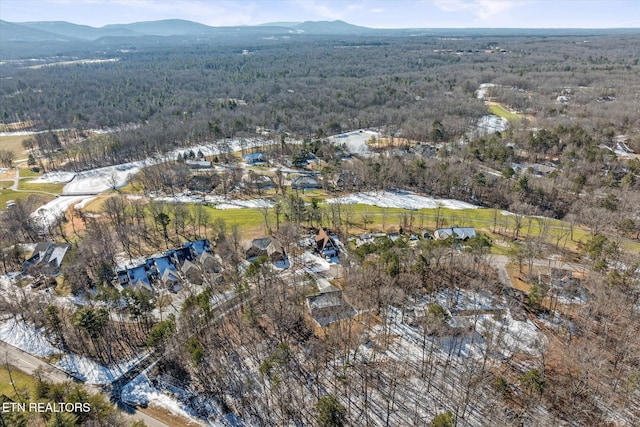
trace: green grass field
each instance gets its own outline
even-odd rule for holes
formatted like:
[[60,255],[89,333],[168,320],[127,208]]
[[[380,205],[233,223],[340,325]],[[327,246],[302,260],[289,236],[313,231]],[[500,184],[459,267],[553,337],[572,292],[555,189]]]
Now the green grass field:
[[[30,395],[35,387],[35,379],[31,376],[11,366],[9,368],[11,373],[10,376],[6,365],[4,363],[0,368],[0,395],[5,395],[8,397],[13,399],[16,395],[14,388],[21,394],[26,393]],[[14,385],[11,384],[11,379],[13,379]]]
[[9,190],[0,190],[0,210],[6,209],[6,202],[9,200],[24,200],[31,196],[35,194],[42,198],[44,204],[54,198],[53,196],[47,195],[40,193],[16,192]]
[[500,117],[502,117],[510,121],[517,121],[521,120],[521,115],[509,111],[500,105],[498,104],[492,104],[487,106],[491,113]]
[[6,181],[2,180],[4,181],[0,181],[0,189],[5,189],[9,188],[13,185],[14,181]]
[[42,173],[33,171],[28,168],[20,168],[20,172],[19,170],[20,176],[21,178],[26,177],[37,177],[42,176]]
[[19,190],[32,191],[39,191],[51,193],[56,194],[61,194],[63,188],[66,184],[42,183],[32,183],[21,179],[18,188]]

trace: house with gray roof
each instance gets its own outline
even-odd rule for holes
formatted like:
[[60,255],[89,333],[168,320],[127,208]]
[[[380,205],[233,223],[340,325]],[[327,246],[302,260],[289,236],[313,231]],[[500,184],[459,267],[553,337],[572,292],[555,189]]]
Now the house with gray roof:
[[330,286],[319,294],[306,297],[306,301],[310,316],[319,326],[324,327],[340,320],[354,316],[356,312],[352,307],[343,300],[342,291],[334,286]]
[[434,231],[434,238],[438,240],[444,240],[450,237],[452,237],[457,240],[467,240],[476,237],[476,230],[472,227],[452,227],[448,228],[444,228],[438,229]]
[[71,243],[63,243],[39,242],[35,247],[31,257],[23,263],[23,272],[33,276],[40,274],[49,277],[57,277],[61,272],[60,268],[63,260],[66,254],[71,248]]
[[262,237],[244,243],[243,248],[244,255],[247,260],[251,260],[262,256],[266,256],[273,262],[283,261],[287,259],[287,256],[283,247],[276,239],[269,237]]

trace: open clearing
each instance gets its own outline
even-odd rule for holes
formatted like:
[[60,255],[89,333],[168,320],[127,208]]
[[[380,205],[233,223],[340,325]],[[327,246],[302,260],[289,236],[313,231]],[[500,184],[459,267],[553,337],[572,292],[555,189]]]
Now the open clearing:
[[[35,379],[29,375],[12,366],[3,365],[0,369],[0,394],[13,399],[16,397],[15,389],[22,393],[27,390],[31,394],[35,387]],[[13,385],[10,383],[13,379]]]
[[[29,197],[34,195],[34,193],[24,192],[17,192],[10,190],[0,190],[0,210],[4,209],[8,200],[24,200]],[[35,193],[42,198],[42,202],[46,203],[54,199],[53,196],[40,193]]]
[[56,194],[61,194],[64,184],[46,183],[34,182],[21,180],[18,187],[19,190],[27,191],[40,192],[44,192]]
[[522,116],[520,114],[511,112],[498,103],[492,102],[487,102],[488,110],[493,114],[506,119],[510,121],[517,121],[521,120]]
[[0,148],[10,150],[15,154],[16,158],[25,152],[25,151],[22,145],[22,141],[28,138],[28,136],[22,135],[2,135],[0,138]]

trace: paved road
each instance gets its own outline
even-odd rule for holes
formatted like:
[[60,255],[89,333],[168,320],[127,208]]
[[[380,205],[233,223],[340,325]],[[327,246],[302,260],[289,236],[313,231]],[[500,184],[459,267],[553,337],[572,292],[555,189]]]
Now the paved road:
[[19,172],[20,168],[15,166],[14,171],[15,169],[15,174],[14,181],[11,187],[10,188],[11,190],[17,192],[38,193],[45,194],[57,197],[59,196],[59,194],[38,190],[20,190],[19,187],[19,183],[20,177]]
[[58,369],[47,363],[25,352],[2,341],[0,341],[0,363],[4,364],[7,363],[29,374],[33,375],[36,369],[40,368],[47,379],[55,383],[59,383],[67,381],[74,381],[75,379],[63,371]]
[[17,167],[14,168],[15,172],[14,182],[12,186],[11,185],[11,190],[16,191],[18,191],[19,179],[19,168]]
[[[576,263],[552,259],[535,259],[532,264],[532,265],[536,267],[560,269],[564,269],[584,272],[589,271],[589,267],[583,264]],[[492,255],[492,263],[497,269],[499,278],[502,284],[509,286],[513,286],[506,269],[506,265],[512,261],[506,255]],[[522,264],[528,264],[527,262]]]
[[[41,368],[44,376],[49,380],[55,383],[60,383],[68,381],[78,381],[63,371],[25,352],[0,340],[0,363],[3,364],[7,363],[29,374],[33,375],[37,368]],[[150,427],[172,427],[144,413],[135,407],[125,406],[126,415],[136,420],[142,420]],[[101,387],[84,384],[85,388],[92,393],[102,393]],[[105,399],[109,400],[109,396],[105,395]]]

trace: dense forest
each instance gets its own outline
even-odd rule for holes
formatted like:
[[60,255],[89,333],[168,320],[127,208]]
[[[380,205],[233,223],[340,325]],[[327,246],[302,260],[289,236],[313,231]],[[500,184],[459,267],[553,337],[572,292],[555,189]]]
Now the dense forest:
[[[60,50],[59,55],[5,60],[0,66],[0,115],[3,125],[26,123],[33,132],[21,142],[31,172],[79,171],[153,158],[121,189],[114,174],[112,188],[89,213],[74,209],[61,213],[44,231],[32,215],[51,193],[41,192],[19,200],[1,214],[2,273],[19,271],[28,255],[22,246],[44,239],[72,244],[49,294],[23,277],[0,293],[0,314],[38,326],[59,349],[115,366],[146,350],[155,363],[147,375],[173,393],[181,386],[194,416],[235,425],[565,425],[635,425],[640,417],[638,342],[640,202],[640,49],[639,36],[620,32],[589,34],[468,34],[456,35],[352,35],[246,38],[225,43],[205,39],[183,43],[160,37],[127,43],[102,41],[104,50],[81,50],[82,42]],[[118,261],[151,256],[198,239],[210,239],[217,265],[180,293],[116,288]],[[406,190],[492,209],[481,232],[464,242],[432,239],[433,229],[457,226],[465,215],[386,210],[325,201],[354,193]],[[307,299],[329,280],[356,314],[323,329],[311,320]],[[340,275],[328,278],[314,270],[304,240],[326,228],[341,242]],[[255,224],[229,225],[205,203],[177,203],[177,195],[195,195],[201,198],[269,200],[253,211]],[[264,256],[247,263],[242,244],[256,228],[278,241],[291,261],[288,271],[275,268]],[[371,155],[350,154],[334,135],[364,129],[379,132],[380,138],[367,141]],[[551,259],[577,264],[575,277],[552,277]],[[508,126],[494,133],[477,125],[492,113],[503,115]],[[292,186],[297,173],[317,179],[316,194]],[[258,149],[270,166],[248,166],[241,155]],[[389,236],[359,244],[355,233],[392,230]],[[581,303],[571,305],[552,283],[570,282],[569,293]],[[63,293],[87,302],[79,306],[55,302]],[[2,148],[0,161],[9,169],[18,156]],[[206,161],[211,167],[194,173],[187,162]],[[124,423],[111,412],[94,424]],[[537,324],[535,331],[513,331],[510,325],[526,325]],[[501,276],[503,260],[513,268],[512,279]],[[460,308],[465,300],[481,301],[479,309]],[[197,147],[211,147],[216,154],[205,156]],[[42,382],[42,397],[56,388]],[[177,148],[186,150],[176,158],[168,156]],[[526,284],[526,292],[508,281]]]

